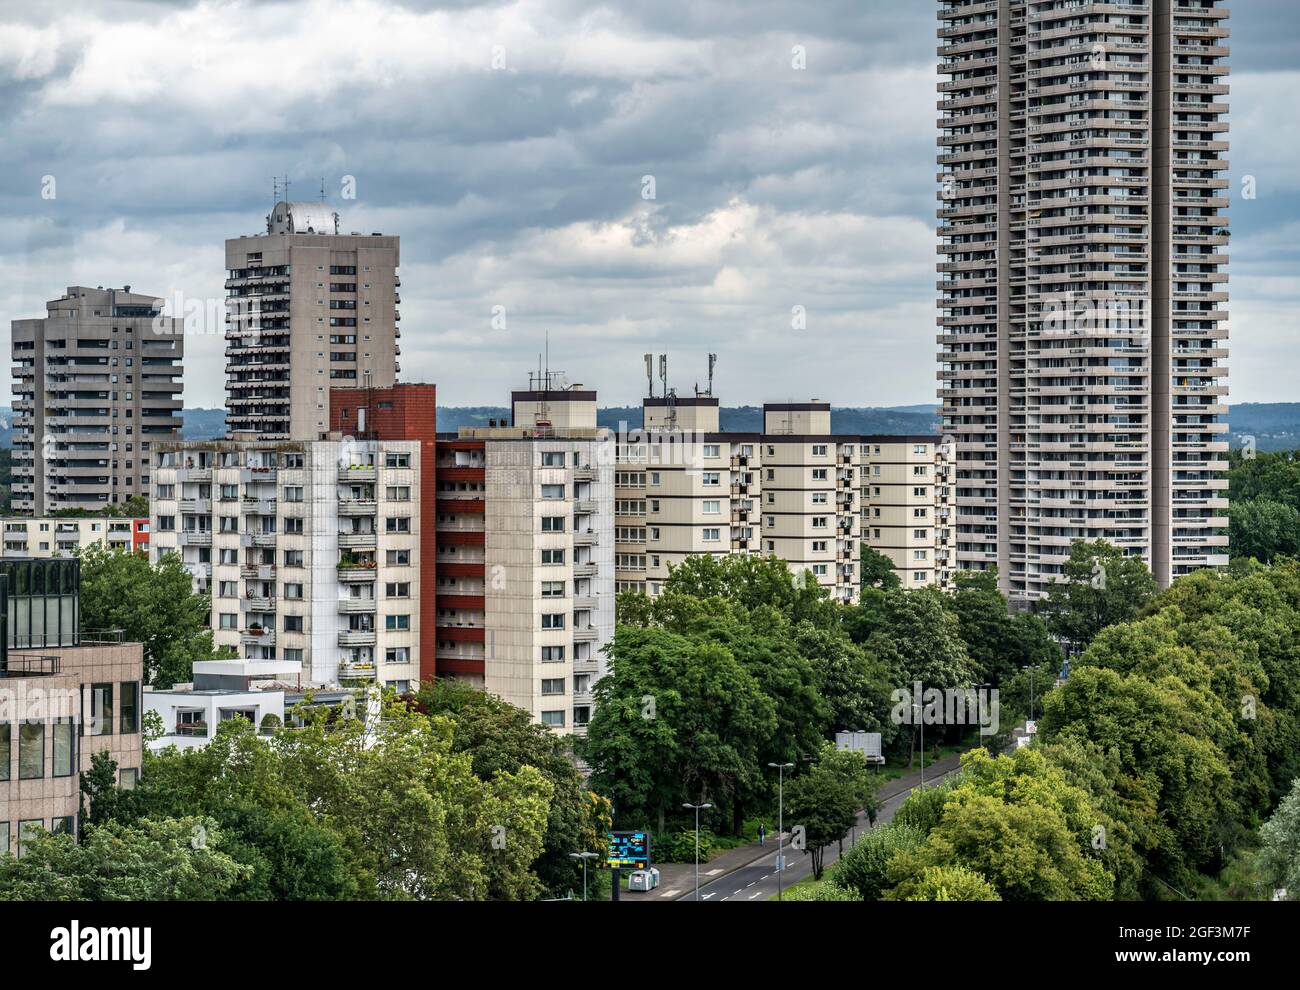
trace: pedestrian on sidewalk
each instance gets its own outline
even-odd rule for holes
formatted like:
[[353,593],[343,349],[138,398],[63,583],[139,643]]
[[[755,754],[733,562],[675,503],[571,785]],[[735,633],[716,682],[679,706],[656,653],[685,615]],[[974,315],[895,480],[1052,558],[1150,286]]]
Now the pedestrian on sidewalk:
[[761,823],[758,830],[759,836],[759,841],[761,846],[765,846],[766,831],[765,824]]

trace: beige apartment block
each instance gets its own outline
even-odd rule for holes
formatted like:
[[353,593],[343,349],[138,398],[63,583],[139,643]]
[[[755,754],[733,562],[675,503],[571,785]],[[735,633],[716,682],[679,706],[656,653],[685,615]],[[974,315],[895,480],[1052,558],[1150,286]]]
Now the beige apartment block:
[[[763,433],[725,433],[719,430],[719,403],[712,395],[653,397],[643,400],[643,429],[620,431],[615,488],[617,589],[659,594],[671,570],[693,555],[743,553],[778,556],[797,574],[809,573],[836,601],[856,601],[860,582],[860,543],[864,540],[889,555],[907,586],[946,585],[951,576],[947,555],[947,488],[938,437],[866,437],[831,434],[829,403],[815,402],[765,405]],[[869,469],[886,472],[869,485]],[[903,528],[904,518],[916,518],[917,524]],[[924,465],[924,479],[911,473]]]
[[939,361],[944,430],[955,442],[956,564],[967,569],[998,568],[1004,591],[1021,602],[1039,598],[1060,578],[1073,541],[1103,538],[1148,563],[1161,586],[1198,568],[1226,566],[1227,258],[1228,229],[1227,8],[1210,0],[1156,0],[1127,4],[1045,0],[943,0],[939,5]]
[[98,516],[88,517],[0,517],[0,558],[44,558],[74,555],[81,549],[101,542],[109,548],[132,552],[148,547],[148,518],[108,517]]
[[63,297],[48,302],[45,318],[12,321],[11,347],[14,366],[12,505],[17,513],[43,516],[60,509],[95,509],[149,493],[148,463],[151,445],[179,436],[184,346],[183,322],[162,316],[162,300],[124,288],[70,286]]
[[168,444],[155,451],[151,523],[152,559],[177,552],[199,589],[212,593],[211,624],[217,646],[231,648],[243,664],[241,676],[301,686],[372,683],[404,690],[419,682],[419,605],[422,591],[419,528],[421,497],[420,442],[329,439],[279,442],[239,439]]
[[864,436],[860,438],[862,527],[863,542],[890,559],[904,589],[932,585],[951,588],[953,568],[953,534],[951,472],[948,453],[938,436]]
[[614,633],[614,463],[612,435],[596,426],[596,393],[578,386],[563,389],[550,387],[512,393],[512,423],[466,429],[439,439],[438,556],[438,672],[479,684],[560,734],[584,733],[592,712],[594,684],[608,671],[602,651]]
[[399,370],[400,237],[338,231],[338,217],[321,204],[279,202],[267,219],[267,233],[227,240],[225,247],[227,275],[227,432],[250,431],[266,439],[317,440],[329,431],[331,387],[393,385]]

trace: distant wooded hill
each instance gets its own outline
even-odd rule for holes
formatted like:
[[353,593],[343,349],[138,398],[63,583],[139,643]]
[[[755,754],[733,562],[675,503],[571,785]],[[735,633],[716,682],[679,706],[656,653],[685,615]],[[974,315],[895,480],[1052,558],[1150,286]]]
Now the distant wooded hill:
[[[1300,403],[1247,403],[1230,407],[1230,438],[1234,447],[1242,446],[1246,437],[1254,437],[1257,449],[1265,451],[1300,449]],[[835,408],[832,413],[832,427],[835,432],[854,434],[902,434],[937,433],[939,429],[936,406],[920,405],[874,408]],[[490,420],[509,419],[509,410],[503,407],[439,407],[438,412],[438,429],[444,432],[453,432],[464,426],[486,426]],[[189,439],[208,439],[224,436],[224,411],[220,409],[192,408],[183,410],[183,435]],[[723,430],[731,432],[761,432],[761,408],[754,406],[722,407],[720,418]],[[641,409],[637,407],[606,407],[598,412],[599,424],[616,430],[622,422],[634,429],[641,426]],[[11,446],[11,409],[0,406],[0,446]]]

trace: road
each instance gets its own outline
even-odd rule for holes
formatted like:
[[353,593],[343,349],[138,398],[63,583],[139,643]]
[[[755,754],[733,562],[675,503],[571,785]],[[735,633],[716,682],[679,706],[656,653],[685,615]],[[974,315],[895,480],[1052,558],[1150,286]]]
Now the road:
[[[774,843],[770,854],[723,877],[706,882],[702,874],[699,895],[701,901],[763,901],[776,896],[778,880],[776,869],[777,850]],[[811,857],[785,845],[786,867],[781,883],[784,888],[812,874]],[[888,823],[911,791],[903,791],[885,800],[877,817],[878,824]],[[828,868],[838,857],[839,844],[833,844],[825,851],[825,864]],[[866,814],[861,814],[854,835],[859,838],[870,828]],[[695,892],[693,888],[676,900],[695,900]],[[846,839],[845,848],[849,848],[850,842]]]

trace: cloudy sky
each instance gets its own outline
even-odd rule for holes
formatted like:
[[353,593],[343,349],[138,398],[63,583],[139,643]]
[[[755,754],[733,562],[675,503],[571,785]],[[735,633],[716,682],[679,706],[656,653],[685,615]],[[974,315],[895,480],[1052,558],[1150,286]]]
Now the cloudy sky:
[[[402,378],[438,382],[444,404],[498,404],[525,379],[549,331],[551,366],[600,389],[602,404],[635,403],[644,390],[641,354],[666,351],[680,392],[704,377],[707,352],[719,353],[718,393],[728,405],[814,396],[842,405],[887,405],[934,401],[936,6],[932,0],[339,0],[59,3],[0,0],[0,325],[36,315],[69,284],[124,285],[169,299],[220,300],[224,238],[263,229],[275,175],[289,175],[294,198],[318,199],[321,182],[345,229],[402,235]],[[1291,0],[1234,0],[1233,13],[1232,389],[1234,402],[1296,400],[1300,251],[1300,5]],[[222,339],[209,334],[188,340],[186,405],[222,405]],[[1237,196],[1244,175],[1257,178],[1258,199]],[[506,329],[492,329],[492,307],[505,306]],[[356,200],[342,199],[344,176],[356,177]],[[806,309],[806,329],[791,328],[794,306]],[[805,52],[806,68],[792,67],[795,46]]]

